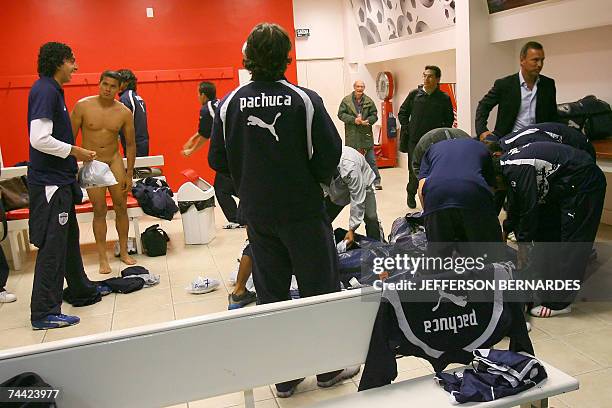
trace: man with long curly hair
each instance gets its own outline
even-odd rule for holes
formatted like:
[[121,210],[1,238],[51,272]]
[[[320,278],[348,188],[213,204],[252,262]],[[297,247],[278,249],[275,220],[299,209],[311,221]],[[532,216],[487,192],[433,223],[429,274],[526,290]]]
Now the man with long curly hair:
[[[319,96],[311,90],[290,84],[284,77],[290,58],[291,42],[285,30],[275,24],[263,23],[256,26],[249,35],[244,52],[244,67],[251,72],[253,81],[238,87],[220,102],[214,122],[209,153],[209,165],[218,172],[230,173],[240,198],[239,215],[245,219],[254,262],[253,278],[260,304],[288,300],[292,273],[296,276],[301,298],[340,290],[336,253],[330,221],[324,211],[323,195],[319,183],[332,177],[336,170],[342,151],[341,139]],[[358,368],[337,371],[318,375],[318,386],[327,387],[358,373]],[[290,397],[302,379],[277,384],[277,396]]]
[[41,46],[38,57],[38,72],[40,77],[31,88],[28,101],[28,121],[30,148],[28,174],[30,205],[29,231],[31,242],[39,248],[36,260],[31,302],[31,322],[33,329],[50,329],[75,325],[81,320],[77,317],[61,314],[62,294],[64,277],[73,296],[87,305],[101,299],[96,286],[89,281],[84,271],[79,244],[79,230],[74,205],[82,201],[82,193],[76,182],[77,160],[90,161],[96,158],[96,152],[76,146],[62,86],[71,80],[73,73],[78,69],[72,49],[63,43],[50,42]]

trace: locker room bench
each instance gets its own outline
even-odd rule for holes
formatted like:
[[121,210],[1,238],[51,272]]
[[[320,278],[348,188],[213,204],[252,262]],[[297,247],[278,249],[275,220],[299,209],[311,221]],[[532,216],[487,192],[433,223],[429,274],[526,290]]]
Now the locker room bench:
[[[28,232],[29,209],[20,209],[7,212],[8,233],[7,238],[10,256],[13,262],[13,270],[20,270],[22,265],[22,258],[23,254],[30,251]],[[129,221],[135,234],[136,240],[137,252],[142,254],[142,247],[140,239],[139,219],[144,213],[134,198],[129,195],[127,205],[127,209]],[[79,223],[89,223],[93,221],[93,206],[88,202],[75,207]],[[163,156],[158,156],[136,157],[135,167],[157,167],[165,165]],[[15,177],[23,176],[27,174],[27,166],[1,168],[0,180]],[[115,215],[110,197],[107,197],[107,219],[114,219]],[[123,165],[127,164],[126,158]]]
[[[84,408],[125,407],[162,407],[246,390],[244,395],[247,408],[254,408],[253,388],[364,363],[381,294],[370,288],[366,288],[218,313],[158,324],[0,351],[0,382],[22,372],[32,371],[41,375],[46,382],[61,389],[59,406]],[[430,375],[323,402],[314,406],[318,408],[339,407],[451,407],[446,391],[433,384]],[[578,389],[578,381],[545,363],[550,377],[538,386],[522,394],[483,404],[465,404],[464,407],[512,407],[520,404],[524,407],[546,407],[548,397]]]

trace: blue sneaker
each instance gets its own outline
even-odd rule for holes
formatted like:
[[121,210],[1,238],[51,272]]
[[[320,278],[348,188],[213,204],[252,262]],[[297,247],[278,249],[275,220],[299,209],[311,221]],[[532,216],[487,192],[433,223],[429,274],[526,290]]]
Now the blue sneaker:
[[249,304],[257,301],[257,297],[256,293],[248,290],[247,290],[241,295],[236,295],[232,293],[228,295],[228,310],[233,310],[241,308]]
[[43,319],[31,322],[33,330],[39,330],[52,329],[66,327],[78,324],[80,321],[80,317],[61,314],[53,314],[47,316]]
[[112,291],[112,290],[108,285],[104,284],[99,284],[101,285],[97,285],[96,289],[98,293],[102,296],[105,296],[113,292]]

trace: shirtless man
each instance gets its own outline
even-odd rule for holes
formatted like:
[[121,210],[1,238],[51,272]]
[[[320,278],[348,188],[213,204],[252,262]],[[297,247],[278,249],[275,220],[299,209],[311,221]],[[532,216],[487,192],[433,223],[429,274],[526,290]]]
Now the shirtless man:
[[[131,188],[136,149],[134,124],[131,112],[120,102],[115,99],[120,87],[121,77],[116,71],[105,71],[100,75],[99,90],[99,95],[86,97],[77,102],[71,115],[71,120],[73,132],[76,138],[78,131],[82,128],[84,148],[95,151],[97,160],[107,163],[118,181],[117,185],[107,187],[110,192],[116,217],[116,227],[119,239],[120,249],[120,258],[123,263],[132,265],[137,262],[128,254],[127,243],[129,224],[127,213],[127,195]],[[106,216],[107,211],[106,200],[106,187],[88,189],[87,192],[94,209],[93,229],[99,255],[100,273],[107,274],[112,272],[106,253],[106,235],[107,231]],[[126,137],[127,172],[125,168],[119,150],[118,134],[120,129]]]

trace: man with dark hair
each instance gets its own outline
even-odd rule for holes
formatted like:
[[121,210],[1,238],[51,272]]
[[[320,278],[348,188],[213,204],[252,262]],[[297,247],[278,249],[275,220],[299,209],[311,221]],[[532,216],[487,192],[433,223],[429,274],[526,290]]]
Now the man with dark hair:
[[412,169],[417,177],[420,171],[421,160],[430,147],[436,143],[446,140],[470,138],[472,137],[462,130],[457,128],[437,128],[427,132],[421,137],[413,151],[413,157],[410,163]]
[[408,153],[408,167],[407,202],[408,207],[412,209],[416,208],[417,177],[418,173],[413,169],[414,152],[417,145],[422,136],[429,131],[436,128],[451,128],[454,121],[454,113],[450,97],[439,89],[439,84],[441,77],[441,70],[438,66],[427,65],[423,73],[423,85],[419,85],[417,89],[411,91],[401,106],[398,115],[401,126],[400,151]]
[[[518,73],[496,80],[493,86],[489,91],[480,101],[477,108],[475,122],[476,132],[482,140],[492,133],[497,139],[526,126],[544,122],[555,122],[557,118],[556,89],[554,80],[540,74],[543,67],[545,57],[542,45],[531,40],[523,46],[520,53],[520,69]],[[487,127],[488,118],[491,110],[498,105],[497,119],[493,132],[489,131]]]
[[[182,154],[187,157],[202,148],[210,137],[217,107],[219,102],[216,96],[216,88],[213,83],[204,81],[199,84],[199,89],[198,98],[201,104],[198,131],[192,136],[188,140],[183,147]],[[232,179],[229,175],[217,172],[214,181],[215,194],[222,210],[228,222],[223,228],[226,229],[232,229],[245,227],[238,222],[237,212],[238,210],[237,205],[233,197],[237,195]]]
[[344,97],[340,105],[338,113],[338,118],[344,123],[345,129],[345,144],[357,150],[364,155],[366,160],[370,166],[376,177],[374,183],[375,189],[382,190],[381,177],[376,162],[376,158],[374,150],[373,125],[378,119],[376,106],[372,99],[364,93],[365,89],[365,83],[360,80],[356,80],[353,85],[354,92]]
[[36,259],[31,301],[31,323],[34,330],[64,327],[79,323],[79,317],[61,314],[63,282],[65,277],[71,291],[76,297],[94,302],[100,298],[97,288],[87,277],[84,270],[79,245],[79,231],[74,205],[82,201],[82,193],[76,182],[77,160],[90,161],[96,159],[96,152],[76,146],[64,97],[63,84],[69,82],[78,67],[70,47],[62,43],[50,42],[41,46],[38,57],[38,72],[40,77],[31,88],[28,100],[28,123],[30,147],[28,171],[28,180],[30,207],[29,229],[30,241],[39,248]]
[[[116,71],[105,71],[100,75],[99,95],[84,98],[77,102],[71,115],[72,127],[75,138],[81,128],[83,136],[83,146],[96,152],[97,159],[108,164],[119,184],[108,187],[112,199],[116,226],[119,239],[119,253],[121,261],[130,266],[137,262],[129,255],[127,247],[129,224],[127,213],[127,194],[131,191],[135,156],[134,123],[130,111],[121,103],[115,100],[121,83],[121,77]],[[106,253],[106,235],[107,231],[106,216],[107,211],[106,196],[107,186],[87,189],[88,196],[93,206],[94,214],[93,227],[99,258],[99,273],[107,274],[112,272]],[[117,142],[117,134],[120,129],[125,136],[127,163],[127,172],[124,166]]]
[[[253,275],[259,302],[264,304],[290,299],[289,292],[292,274],[296,276],[301,298],[338,291],[340,287],[336,252],[331,225],[325,213],[323,195],[319,184],[333,175],[340,159],[342,148],[341,139],[319,96],[311,90],[293,85],[283,77],[290,60],[291,41],[285,30],[275,24],[263,23],[256,26],[249,35],[244,54],[244,66],[251,72],[253,81],[238,87],[221,101],[214,122],[209,153],[209,165],[220,173],[230,173],[240,198],[240,215],[246,219],[248,226],[247,231],[252,250],[254,266]],[[357,368],[318,375],[318,386],[327,387],[357,374]],[[277,396],[290,397],[301,379],[277,384]]]
[[[135,132],[136,148],[136,157],[149,156],[149,136],[147,120],[147,111],[145,102],[141,96],[137,94],[137,78],[131,70],[127,69],[121,69],[117,71],[122,77],[119,93],[119,100],[131,111],[133,118]],[[120,129],[119,135],[125,156],[126,154],[126,137]]]

